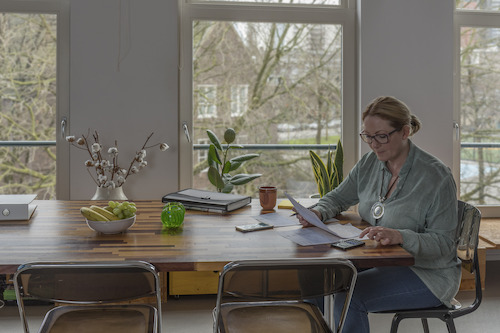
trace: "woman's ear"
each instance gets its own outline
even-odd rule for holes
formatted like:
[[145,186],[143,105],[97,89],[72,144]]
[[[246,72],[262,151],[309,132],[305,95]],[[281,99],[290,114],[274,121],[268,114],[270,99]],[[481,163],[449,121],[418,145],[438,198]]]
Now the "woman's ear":
[[411,130],[409,125],[406,125],[402,127],[403,134],[402,138],[405,139],[406,139],[410,136],[410,132]]

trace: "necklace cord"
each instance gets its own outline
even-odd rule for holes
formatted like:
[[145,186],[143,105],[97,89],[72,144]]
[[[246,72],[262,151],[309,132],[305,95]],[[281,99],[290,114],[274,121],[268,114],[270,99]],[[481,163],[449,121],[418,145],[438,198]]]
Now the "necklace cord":
[[379,200],[382,204],[387,198],[387,196],[395,184],[398,180],[399,178],[399,174],[393,182],[389,187],[385,195],[382,198],[382,192],[384,183],[385,173],[383,173],[383,177],[381,185],[380,193],[379,198],[380,198]]

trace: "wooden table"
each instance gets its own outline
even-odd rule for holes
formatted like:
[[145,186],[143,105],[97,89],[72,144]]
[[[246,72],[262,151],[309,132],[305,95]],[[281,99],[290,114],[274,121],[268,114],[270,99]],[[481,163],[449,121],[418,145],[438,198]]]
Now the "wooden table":
[[[412,265],[414,261],[413,257],[399,246],[381,246],[373,241],[366,241],[366,246],[346,251],[335,249],[328,245],[300,246],[281,236],[273,230],[242,233],[235,230],[236,225],[247,224],[257,222],[251,217],[261,214],[261,209],[256,200],[250,205],[226,215],[191,211],[187,211],[183,228],[177,235],[162,230],[160,215],[163,204],[159,201],[136,201],[138,210],[136,223],[125,233],[110,235],[100,234],[90,229],[79,211],[79,207],[94,204],[105,206],[105,202],[77,201],[36,201],[38,207],[30,221],[0,221],[0,274],[13,274],[20,264],[33,261],[102,261],[142,260],[152,263],[161,271],[219,271],[228,262],[239,259],[289,258],[304,257],[330,257],[350,259],[357,267],[367,267],[397,265]],[[343,213],[338,219],[361,227],[366,224],[355,214]],[[290,214],[290,210],[275,209],[279,213]]]

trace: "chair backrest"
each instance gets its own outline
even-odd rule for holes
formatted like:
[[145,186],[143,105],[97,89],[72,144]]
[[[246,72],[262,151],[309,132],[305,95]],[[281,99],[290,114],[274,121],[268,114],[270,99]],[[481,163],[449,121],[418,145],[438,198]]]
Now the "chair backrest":
[[481,216],[480,211],[472,205],[462,201],[458,201],[458,225],[456,238],[457,246],[457,255],[462,261],[462,266],[472,273],[474,272],[474,262],[479,240],[479,231]]
[[[266,301],[297,300],[311,299],[323,296],[332,295],[339,292],[347,292],[349,301],[357,275],[356,269],[349,260],[328,258],[298,258],[294,259],[247,260],[231,262],[225,266],[219,277],[219,286],[214,316],[216,328],[219,324],[219,312],[221,304],[226,300]],[[350,304],[345,305],[346,310]]]
[[154,297],[154,302],[159,314],[161,314],[161,297],[159,276],[154,266],[148,263],[140,261],[127,261],[123,262],[73,262],[69,263],[57,262],[44,263],[42,262],[25,264],[19,267],[14,276],[14,282],[20,314],[27,328],[23,298],[28,297],[50,302],[77,304],[99,304],[115,302],[129,301],[146,297]]
[[475,278],[475,286],[476,296],[474,302],[467,307],[462,307],[454,311],[453,317],[457,317],[472,312],[478,308],[482,300],[482,290],[477,250],[479,242],[479,233],[481,217],[481,213],[477,208],[470,204],[462,201],[458,201],[458,222],[459,222],[457,230],[457,255],[462,262],[462,267],[469,272],[474,274]]

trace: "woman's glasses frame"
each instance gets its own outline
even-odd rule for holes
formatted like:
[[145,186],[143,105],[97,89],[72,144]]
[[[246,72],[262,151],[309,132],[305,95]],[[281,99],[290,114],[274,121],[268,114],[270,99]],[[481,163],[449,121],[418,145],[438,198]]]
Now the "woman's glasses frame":
[[398,128],[400,129],[395,129],[392,131],[386,134],[378,134],[371,136],[365,133],[361,133],[359,134],[362,140],[368,144],[372,144],[374,140],[378,143],[381,144],[385,144],[389,143],[389,137],[394,133],[401,130],[403,128]]

